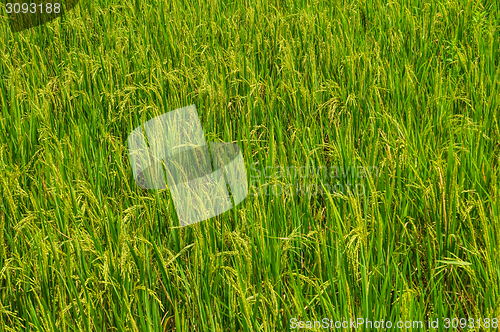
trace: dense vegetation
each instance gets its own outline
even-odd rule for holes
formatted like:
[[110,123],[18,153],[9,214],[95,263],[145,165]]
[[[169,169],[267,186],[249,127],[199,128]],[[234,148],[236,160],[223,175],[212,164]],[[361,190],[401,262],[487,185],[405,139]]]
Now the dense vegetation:
[[[3,7],[0,34],[0,330],[9,331],[289,331],[291,318],[308,321],[319,319],[428,320],[439,318],[492,318],[500,316],[500,181],[499,6],[495,0],[467,1],[357,0],[353,1],[207,0],[194,1],[164,0],[81,0],[68,15],[41,26],[17,33],[11,31]],[[154,116],[195,103],[208,141],[237,142],[244,153],[251,193],[239,206],[221,216],[187,227],[179,227],[169,190],[138,189],[131,173],[126,137],[136,127]],[[364,191],[300,191],[290,194],[262,191],[257,186],[287,185],[299,182],[320,186],[359,184]],[[275,174],[274,170],[315,166],[340,169],[377,169],[364,176],[351,172],[325,177]]]

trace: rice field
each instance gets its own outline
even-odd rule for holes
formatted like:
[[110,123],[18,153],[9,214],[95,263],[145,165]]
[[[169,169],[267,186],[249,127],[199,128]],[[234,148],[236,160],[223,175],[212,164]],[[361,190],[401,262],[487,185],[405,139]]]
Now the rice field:
[[[82,0],[62,17],[25,31],[13,32],[2,2],[0,33],[0,331],[380,331],[495,331],[500,317],[500,68],[500,6],[496,1],[334,0],[189,0]],[[207,141],[238,143],[245,161],[250,194],[238,206],[212,219],[181,228],[169,189],[149,190],[138,187],[131,172],[127,138],[134,128],[161,114],[195,103]],[[359,319],[392,322],[393,327],[337,326],[332,323]],[[313,323],[325,319],[333,324],[326,328]],[[446,318],[456,318],[456,326],[446,326]],[[414,322],[396,329],[396,322]]]

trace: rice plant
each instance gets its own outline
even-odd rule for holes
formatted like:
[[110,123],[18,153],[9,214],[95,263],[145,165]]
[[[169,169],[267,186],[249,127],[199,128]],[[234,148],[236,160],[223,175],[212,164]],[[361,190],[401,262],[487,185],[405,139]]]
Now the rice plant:
[[[499,56],[500,8],[496,1],[258,0],[170,0],[81,0],[70,12],[50,22],[21,32],[12,31],[2,3],[0,34],[0,331],[209,331],[376,330],[365,324],[323,328],[306,322],[363,320],[393,322],[378,330],[394,331],[397,322],[422,321],[425,325],[402,325],[401,331],[448,331],[444,320],[456,318],[456,330],[471,331],[499,330],[492,320],[500,318],[500,124]],[[243,152],[250,189],[248,197],[237,207],[217,217],[186,227],[180,227],[169,189],[147,190],[135,185],[126,140],[131,131],[153,117],[190,104],[196,104],[207,141],[237,143]]]

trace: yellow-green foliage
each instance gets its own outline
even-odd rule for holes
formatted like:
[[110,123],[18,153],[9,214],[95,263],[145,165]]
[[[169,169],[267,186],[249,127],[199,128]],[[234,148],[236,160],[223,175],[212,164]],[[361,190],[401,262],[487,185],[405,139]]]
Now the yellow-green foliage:
[[[361,317],[374,320],[427,320],[439,317],[492,318],[500,316],[500,249],[499,6],[496,0],[471,1],[459,0],[438,1],[210,0],[82,0],[69,14],[48,24],[15,34],[11,33],[2,3],[0,34],[0,331],[289,331],[291,317],[304,321],[327,317],[336,320]],[[250,195],[237,207],[219,217],[180,229],[169,191],[142,190],[135,185],[129,162],[126,139],[131,130],[155,116],[193,103],[197,106],[208,141],[237,141],[245,156],[249,180],[256,179],[260,185],[289,184],[301,179],[264,174],[265,167],[311,166],[376,167],[378,174],[360,179],[352,174],[333,179],[305,179],[307,184],[361,183],[365,193],[326,193],[319,195]]]

